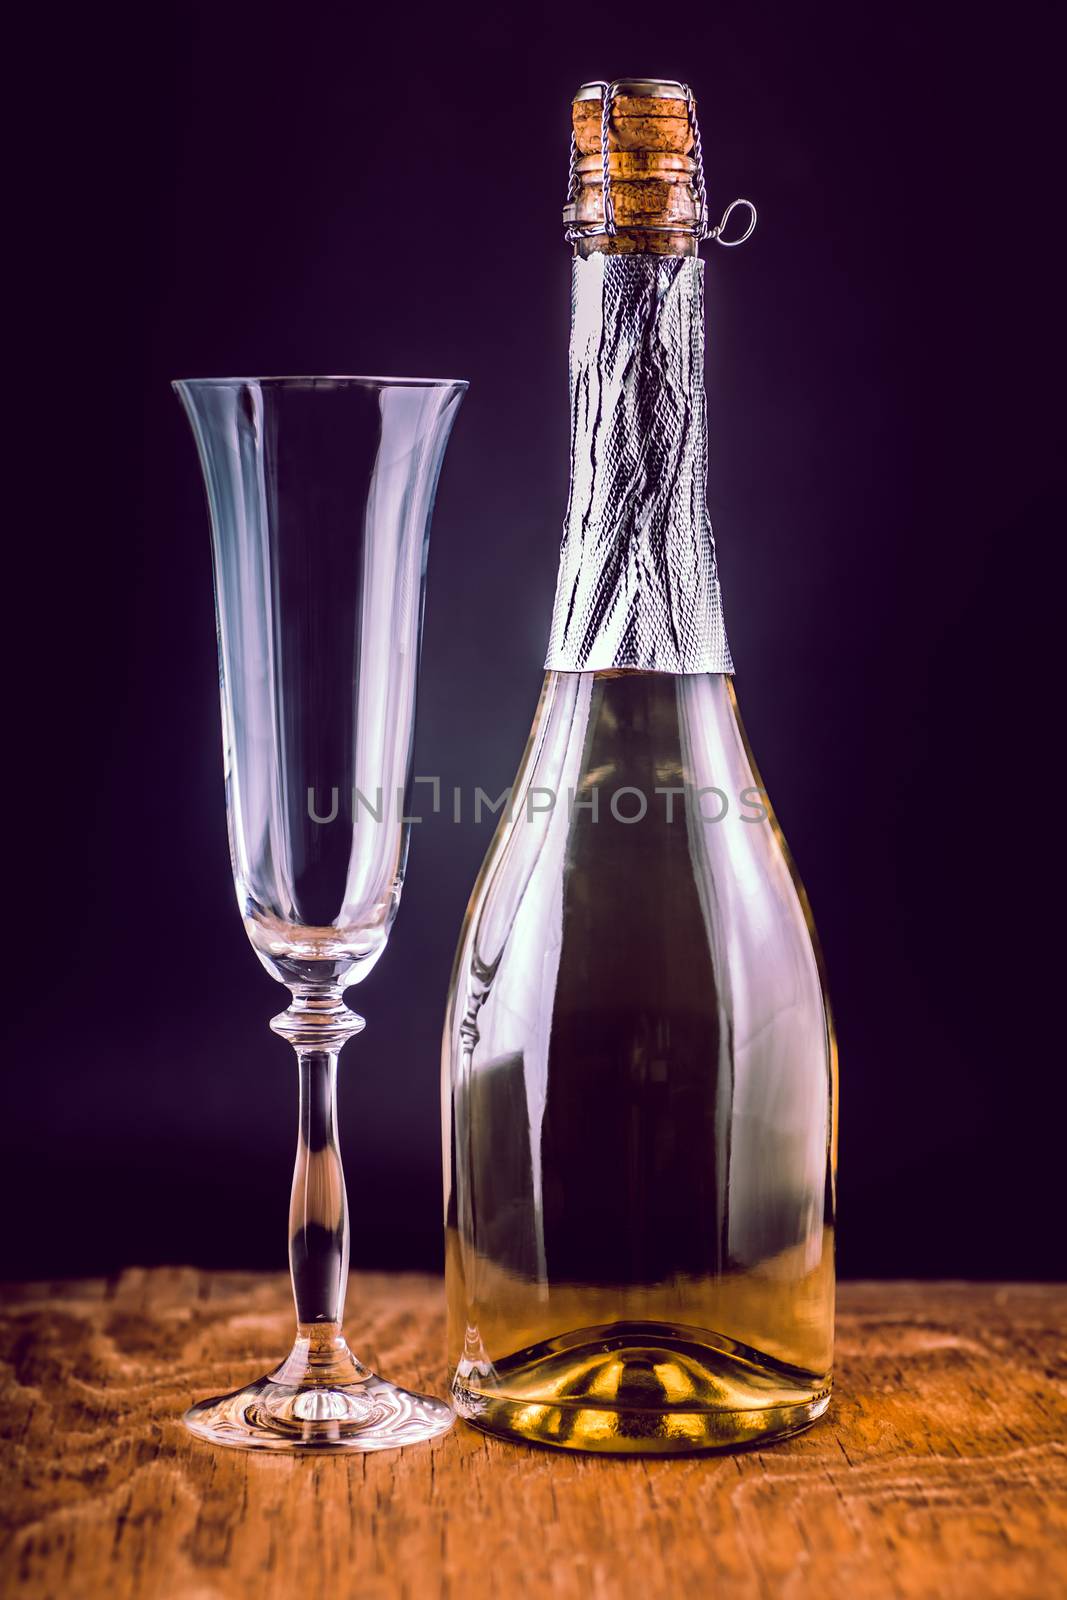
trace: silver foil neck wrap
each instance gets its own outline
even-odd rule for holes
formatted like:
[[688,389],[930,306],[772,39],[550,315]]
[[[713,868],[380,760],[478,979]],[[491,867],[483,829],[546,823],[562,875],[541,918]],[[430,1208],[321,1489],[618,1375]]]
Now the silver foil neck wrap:
[[712,530],[706,507],[707,442],[703,369],[703,263],[699,258],[599,253],[573,260],[571,355],[571,483],[546,669],[562,671],[589,671],[619,668],[678,673],[733,672],[725,631]]

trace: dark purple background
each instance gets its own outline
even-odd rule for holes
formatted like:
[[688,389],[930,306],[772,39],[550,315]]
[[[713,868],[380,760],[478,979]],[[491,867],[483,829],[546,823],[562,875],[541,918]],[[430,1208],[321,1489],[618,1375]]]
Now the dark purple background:
[[[283,997],[255,962],[234,909],[225,834],[206,512],[192,442],[167,383],[173,375],[334,371],[464,375],[472,381],[442,478],[431,557],[416,770],[496,793],[513,777],[538,694],[566,487],[568,253],[560,234],[570,93],[586,77],[635,71],[687,75],[699,96],[712,206],[749,194],[761,209],[758,233],[742,251],[708,250],[710,490],[740,696],[754,747],[809,890],[825,948],[842,1045],[841,1266],[850,1274],[1049,1276],[1051,1107],[1064,1050],[1055,1026],[1062,982],[1040,972],[1057,811],[1039,785],[1055,724],[1032,711],[1062,472],[1051,441],[1060,370],[1048,348],[1054,277],[1048,247],[1059,187],[1041,179],[1053,133],[1048,17],[1016,5],[987,27],[973,7],[747,6],[634,8],[442,6],[431,18],[407,8],[164,5],[147,10],[49,17],[41,38],[9,59],[26,107],[14,154],[27,209],[9,258],[28,270],[5,315],[16,350],[8,377],[27,430],[7,454],[7,596],[6,951],[5,1273],[45,1275],[162,1261],[282,1266],[296,1085],[288,1050],[265,1026]],[[352,1000],[370,1021],[344,1058],[340,1109],[358,1264],[427,1265],[439,1261],[439,1029],[458,924],[490,832],[438,818],[416,830],[405,902],[386,958]]]

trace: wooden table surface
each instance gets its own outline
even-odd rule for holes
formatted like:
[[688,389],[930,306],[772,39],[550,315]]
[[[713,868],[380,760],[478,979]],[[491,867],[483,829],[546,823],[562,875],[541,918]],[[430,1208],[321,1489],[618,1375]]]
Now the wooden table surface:
[[[190,1398],[230,1388],[258,1374],[285,1350],[292,1325],[287,1279],[166,1269],[127,1271],[117,1280],[19,1287],[5,1292],[0,1322],[3,1451],[0,1460],[0,1568],[5,1596],[123,1600],[293,1600],[297,1597],[551,1597],[555,1600],[657,1600],[710,1592],[719,1600],[777,1597],[1030,1600],[1067,1594],[1062,1332],[1067,1315],[1067,1288],[852,1282],[839,1291],[837,1388],[830,1413],[808,1433],[763,1450],[676,1460],[595,1459],[498,1443],[461,1424],[429,1447],[342,1459],[218,1451],[188,1437],[176,1419]],[[437,1279],[353,1274],[347,1324],[359,1354],[395,1379],[441,1391],[442,1293]]]

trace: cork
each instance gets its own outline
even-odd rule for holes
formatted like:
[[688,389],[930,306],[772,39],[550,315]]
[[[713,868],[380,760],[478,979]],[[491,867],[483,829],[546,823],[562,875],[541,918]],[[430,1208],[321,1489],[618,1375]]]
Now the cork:
[[[617,234],[592,233],[575,241],[575,253],[585,256],[595,253],[645,253],[684,256],[696,254],[698,242],[695,236],[699,210],[694,187],[695,174],[693,121],[683,85],[663,80],[620,80],[613,95],[608,140],[609,173]],[[602,91],[599,85],[582,86],[572,104],[572,123],[577,155],[575,170],[577,195],[563,212],[566,226],[577,228],[604,226],[601,141]]]

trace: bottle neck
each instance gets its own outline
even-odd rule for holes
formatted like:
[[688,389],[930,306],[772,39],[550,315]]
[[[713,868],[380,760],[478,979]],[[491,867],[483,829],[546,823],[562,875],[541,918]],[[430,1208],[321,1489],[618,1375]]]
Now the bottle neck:
[[682,673],[733,672],[725,631],[712,532],[706,506],[707,437],[703,372],[703,264],[698,257],[612,250],[576,256],[573,264],[570,363],[571,405],[571,463],[570,490],[546,669],[560,671],[637,670]]

